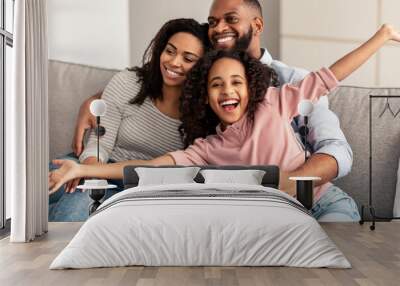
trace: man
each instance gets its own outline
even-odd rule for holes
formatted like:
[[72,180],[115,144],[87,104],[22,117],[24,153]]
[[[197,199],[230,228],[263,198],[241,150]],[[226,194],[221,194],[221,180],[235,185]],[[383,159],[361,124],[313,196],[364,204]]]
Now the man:
[[[302,79],[308,72],[301,69],[290,67],[273,59],[266,49],[261,48],[261,37],[264,27],[261,4],[256,0],[214,0],[211,6],[208,19],[209,27],[209,37],[214,49],[239,49],[247,51],[251,56],[272,67],[277,72],[280,83],[294,83]],[[314,152],[304,165],[289,173],[281,173],[281,182],[280,189],[292,194],[294,193],[295,183],[287,179],[291,176],[317,176],[322,178],[317,184],[322,184],[343,176],[350,171],[352,163],[352,152],[339,125],[339,121],[334,113],[328,109],[327,97],[323,97],[315,106],[313,113],[309,117],[309,126],[310,130],[309,141]],[[359,216],[357,208],[353,200],[337,187],[331,185],[321,198],[315,203],[312,211],[315,217],[321,221],[359,221]],[[95,119],[90,115],[89,106],[92,100],[100,97],[100,93],[88,99],[81,106],[73,143],[73,150],[78,156],[82,151],[82,142],[84,130],[94,126]],[[292,125],[296,133],[303,118],[296,118]]]

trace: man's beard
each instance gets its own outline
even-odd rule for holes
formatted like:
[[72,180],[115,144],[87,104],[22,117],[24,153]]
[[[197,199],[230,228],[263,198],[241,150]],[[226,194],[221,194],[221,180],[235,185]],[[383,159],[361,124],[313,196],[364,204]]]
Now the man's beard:
[[247,51],[251,43],[253,35],[253,30],[251,25],[249,28],[249,31],[241,37],[237,39],[237,40],[233,48],[231,49],[242,51]]

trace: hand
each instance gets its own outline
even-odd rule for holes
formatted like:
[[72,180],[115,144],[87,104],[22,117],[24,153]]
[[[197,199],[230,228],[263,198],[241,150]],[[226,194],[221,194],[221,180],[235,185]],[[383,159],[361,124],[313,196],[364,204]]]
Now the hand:
[[391,25],[389,24],[383,24],[380,30],[387,35],[389,40],[393,40],[399,42],[400,42],[400,32]]
[[[76,191],[76,188],[79,184],[82,178],[76,178],[72,180],[71,180],[66,183],[65,190],[66,193],[72,193]],[[95,157],[88,157],[88,158],[84,160],[81,164],[90,165],[95,165],[102,164],[102,162],[97,162],[97,158]],[[84,189],[81,191],[83,192],[86,190]]]
[[77,163],[71,160],[53,160],[52,163],[56,165],[60,166],[60,168],[49,173],[48,184],[49,182],[49,190],[50,188],[49,194],[51,194],[55,192],[64,184],[72,180],[80,177],[79,174],[80,165]]
[[94,99],[100,99],[101,93],[99,93],[93,96],[92,96],[84,101],[81,106],[79,112],[72,144],[72,149],[74,153],[78,156],[82,153],[83,147],[83,140],[84,134],[86,129],[95,128],[96,124],[96,119],[90,112],[90,105]]
[[81,180],[81,178],[76,178],[74,179],[69,181],[65,184],[65,188],[64,189],[66,193],[74,193],[76,191],[76,187],[78,186]]
[[296,193],[296,182],[288,179],[292,176],[290,173],[282,171],[280,171],[279,187],[279,191],[280,190],[284,192],[293,197],[295,197]]

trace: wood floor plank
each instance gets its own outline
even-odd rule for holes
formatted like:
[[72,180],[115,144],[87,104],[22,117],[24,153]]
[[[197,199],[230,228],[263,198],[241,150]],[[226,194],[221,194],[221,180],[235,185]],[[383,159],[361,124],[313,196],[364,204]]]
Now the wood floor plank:
[[214,286],[218,285],[241,286],[291,285],[302,286],[336,285],[357,286],[400,286],[398,275],[400,271],[400,222],[389,223],[378,223],[375,231],[370,231],[368,224],[361,226],[357,224],[321,224],[329,236],[343,252],[352,264],[353,269],[318,269],[271,267],[145,267],[141,266],[76,270],[64,270],[50,271],[48,268],[51,262],[68,243],[80,227],[82,223],[51,223],[49,227],[49,233],[29,244],[10,244],[7,239],[0,240],[0,286],[38,285],[42,286],[51,285],[64,286],[81,285],[86,286],[97,285],[176,286],[184,285],[203,286]]

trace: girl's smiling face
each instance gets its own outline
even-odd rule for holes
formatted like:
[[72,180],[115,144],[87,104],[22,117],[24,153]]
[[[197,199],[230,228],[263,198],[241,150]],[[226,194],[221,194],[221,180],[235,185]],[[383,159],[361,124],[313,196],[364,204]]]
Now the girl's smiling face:
[[208,102],[211,108],[221,121],[223,129],[232,124],[240,120],[245,114],[247,110],[249,100],[248,85],[244,65],[236,59],[228,58],[220,58],[212,66],[208,75]]

